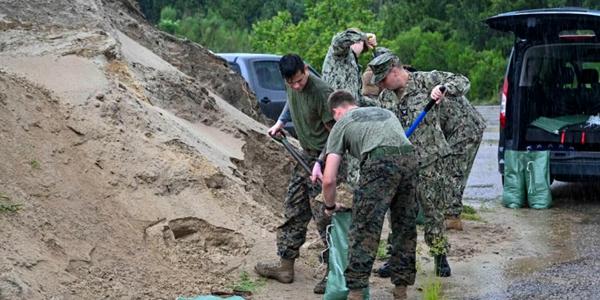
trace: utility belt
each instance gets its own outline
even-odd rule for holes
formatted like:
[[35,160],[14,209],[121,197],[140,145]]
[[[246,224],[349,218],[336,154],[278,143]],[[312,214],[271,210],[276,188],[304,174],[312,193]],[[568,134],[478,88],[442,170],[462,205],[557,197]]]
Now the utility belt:
[[414,148],[411,144],[398,147],[394,146],[381,146],[374,149],[365,155],[363,160],[370,160],[383,158],[395,155],[409,154],[414,152]]

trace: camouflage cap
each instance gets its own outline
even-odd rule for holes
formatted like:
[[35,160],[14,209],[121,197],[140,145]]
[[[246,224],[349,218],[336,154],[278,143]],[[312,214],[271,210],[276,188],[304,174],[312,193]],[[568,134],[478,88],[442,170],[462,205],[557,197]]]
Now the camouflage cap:
[[387,48],[383,47],[376,47],[373,52],[373,58],[377,57],[385,53],[391,53],[391,50]]
[[368,65],[373,72],[373,76],[371,79],[371,84],[377,84],[383,80],[388,74],[392,68],[395,64],[397,66],[401,64],[399,58],[390,52],[388,52],[380,55],[373,59]]

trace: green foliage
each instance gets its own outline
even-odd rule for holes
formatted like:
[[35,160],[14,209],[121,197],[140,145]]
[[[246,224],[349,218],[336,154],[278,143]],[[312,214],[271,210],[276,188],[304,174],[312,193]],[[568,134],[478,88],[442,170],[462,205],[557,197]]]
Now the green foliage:
[[306,11],[306,17],[296,24],[293,21],[292,15],[288,12],[280,12],[271,19],[258,22],[254,24],[250,42],[254,51],[279,54],[298,53],[310,64],[316,69],[320,70],[332,38],[335,34],[348,28],[355,27],[367,32],[379,32],[383,26],[382,22],[378,20],[373,12],[368,9],[370,1],[364,0],[351,0],[347,1],[335,0],[325,0],[312,3],[307,2]]
[[461,215],[461,219],[466,220],[481,222],[485,222],[484,221],[482,218],[473,207],[466,205],[463,206],[463,211]]
[[35,160],[31,160],[30,163],[31,168],[34,169],[40,169],[41,167],[40,163],[38,162],[40,161]]
[[247,32],[237,28],[235,24],[231,21],[226,20],[216,12],[212,11],[208,11],[206,15],[197,14],[193,16],[187,16],[182,19],[177,19],[177,11],[169,6],[165,6],[161,12],[161,18],[158,24],[160,29],[173,34],[184,37],[201,44],[216,52],[249,51],[249,36]]
[[255,280],[251,279],[248,273],[244,271],[240,275],[239,279],[231,285],[231,289],[238,292],[248,292],[253,293],[266,285],[266,280],[260,279]]
[[16,212],[21,209],[22,205],[18,204],[10,203],[10,198],[4,194],[0,192],[0,213],[12,213]]
[[442,292],[442,284],[440,279],[436,277],[430,276],[429,276],[423,288],[423,299],[426,300],[435,300],[444,299]]
[[386,259],[389,257],[388,250],[387,252],[388,245],[386,240],[380,240],[377,251],[376,256],[377,259],[382,260]]

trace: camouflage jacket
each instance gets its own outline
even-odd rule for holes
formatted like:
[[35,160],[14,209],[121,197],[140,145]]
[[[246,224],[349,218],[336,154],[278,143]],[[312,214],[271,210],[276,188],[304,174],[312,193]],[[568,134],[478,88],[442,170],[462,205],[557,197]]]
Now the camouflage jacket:
[[[429,72],[416,72],[410,73],[406,87],[395,91],[385,90],[380,94],[379,100],[383,106],[395,112],[406,131],[412,123],[422,111],[430,99],[431,90],[436,86],[442,84],[447,87],[447,96],[462,96],[467,93],[470,87],[470,81],[464,76],[446,72],[434,71]],[[431,109],[415,131],[409,138],[417,150],[420,167],[424,167],[452,153],[451,149],[441,128],[439,115],[440,107],[437,105]]]
[[352,93],[359,106],[376,106],[372,99],[362,96],[362,71],[355,53],[351,50],[350,46],[357,42],[367,39],[365,33],[359,32],[350,29],[336,34],[333,38],[327,54],[323,63],[322,72],[322,79],[327,83],[335,90],[342,89]]
[[454,151],[464,142],[478,140],[485,129],[486,125],[485,120],[483,117],[469,101],[466,97],[462,96],[458,97],[448,97],[440,104],[439,115],[441,128],[451,149]]

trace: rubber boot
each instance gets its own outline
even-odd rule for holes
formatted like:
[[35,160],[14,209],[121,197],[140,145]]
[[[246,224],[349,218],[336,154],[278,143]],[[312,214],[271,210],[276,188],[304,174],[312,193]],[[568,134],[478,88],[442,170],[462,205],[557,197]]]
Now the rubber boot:
[[462,219],[461,221],[460,217],[452,216],[448,216],[445,220],[445,226],[447,230],[454,230],[461,231],[463,230]]
[[387,278],[391,277],[391,271],[390,267],[389,262],[385,262],[383,266],[378,269],[377,269],[376,273],[377,273],[379,277],[383,278]]
[[363,300],[363,290],[361,289],[353,289],[352,291],[351,289],[348,295],[347,300]]
[[393,299],[396,300],[404,300],[408,299],[407,294],[407,287],[405,286],[396,285],[393,291]]
[[313,290],[314,293],[317,294],[324,294],[326,289],[327,281],[327,279],[328,269],[324,276],[319,283],[316,284]]
[[268,278],[274,279],[282,283],[292,283],[294,278],[294,259],[285,259],[281,258],[279,262],[259,262],[255,267],[255,271],[261,276]]
[[436,276],[441,277],[450,277],[451,275],[451,269],[448,263],[446,255],[437,255],[435,256],[434,257],[434,262],[435,272]]

